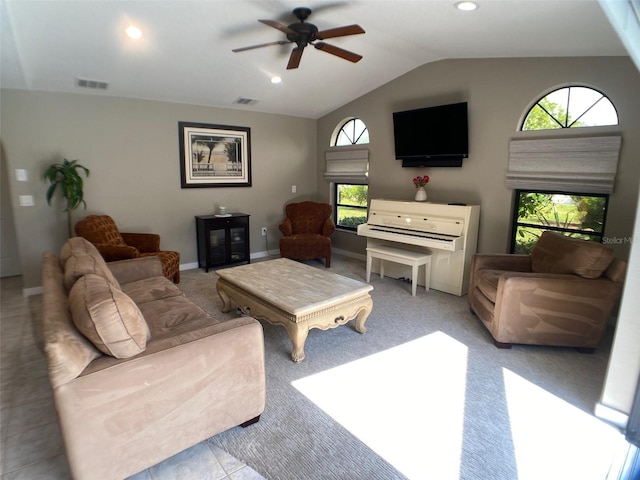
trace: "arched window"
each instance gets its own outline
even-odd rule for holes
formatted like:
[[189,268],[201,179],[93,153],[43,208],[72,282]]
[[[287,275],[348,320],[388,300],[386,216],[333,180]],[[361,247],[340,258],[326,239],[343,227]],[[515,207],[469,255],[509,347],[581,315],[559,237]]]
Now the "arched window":
[[611,101],[602,93],[590,87],[578,86],[570,86],[557,89],[538,99],[525,116],[520,130],[538,130],[615,125],[619,124],[616,110]]
[[335,137],[334,146],[346,146],[360,144],[369,144],[369,136],[367,126],[358,118],[351,118],[343,123],[339,128]]
[[[340,160],[351,159],[351,155],[360,152],[357,156],[362,158],[351,163],[343,177],[338,176],[331,179],[331,195],[334,212],[334,220],[338,229],[356,232],[358,225],[367,222],[368,188],[367,176],[368,172],[368,152],[364,150],[345,149],[343,153],[346,157]],[[338,124],[333,132],[331,140],[331,147],[345,147],[370,143],[368,130],[364,122],[358,118],[351,117]],[[366,157],[362,157],[361,152],[366,152]]]
[[[613,184],[610,165],[617,165],[619,142],[612,136],[602,138],[582,136],[578,138],[536,139],[530,140],[523,154],[512,141],[508,178],[514,175],[520,178],[507,181],[515,189],[511,243],[511,253],[529,253],[540,235],[548,229],[567,236],[605,243],[604,227],[608,208],[608,193]],[[574,85],[556,89],[538,99],[525,115],[520,129],[525,131],[618,125],[618,116],[615,107],[606,95],[592,88]],[[555,170],[552,162],[561,160],[562,167]],[[589,156],[595,152],[599,160],[594,163]],[[607,146],[595,145],[606,140]]]

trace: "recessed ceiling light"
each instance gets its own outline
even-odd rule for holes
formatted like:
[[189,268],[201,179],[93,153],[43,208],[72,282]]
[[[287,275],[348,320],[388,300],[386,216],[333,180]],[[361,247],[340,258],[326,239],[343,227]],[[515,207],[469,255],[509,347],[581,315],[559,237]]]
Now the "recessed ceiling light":
[[465,11],[472,11],[478,8],[478,6],[475,2],[469,1],[462,1],[455,4],[455,7],[460,10]]
[[143,36],[141,30],[133,25],[131,25],[126,28],[126,34],[131,38],[135,40],[139,39]]
[[278,76],[273,76],[270,81],[271,81],[272,84],[278,84],[282,82],[282,78]]

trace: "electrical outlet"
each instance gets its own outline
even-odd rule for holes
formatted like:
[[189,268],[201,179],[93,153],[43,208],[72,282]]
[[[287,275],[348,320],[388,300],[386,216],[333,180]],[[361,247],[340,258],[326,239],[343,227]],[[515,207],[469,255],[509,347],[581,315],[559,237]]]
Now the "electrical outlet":
[[262,236],[266,236],[267,234],[267,227],[262,227],[261,232]]

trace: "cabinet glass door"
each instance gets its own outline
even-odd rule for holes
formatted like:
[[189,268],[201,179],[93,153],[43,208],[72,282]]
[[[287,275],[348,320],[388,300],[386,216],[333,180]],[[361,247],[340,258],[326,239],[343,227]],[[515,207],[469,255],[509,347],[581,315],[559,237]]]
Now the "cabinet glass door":
[[246,261],[246,231],[245,227],[231,227],[230,230],[231,260],[231,262]]
[[225,263],[226,259],[225,233],[225,229],[218,229],[214,230],[210,230],[209,233],[210,255],[210,264],[216,264]]

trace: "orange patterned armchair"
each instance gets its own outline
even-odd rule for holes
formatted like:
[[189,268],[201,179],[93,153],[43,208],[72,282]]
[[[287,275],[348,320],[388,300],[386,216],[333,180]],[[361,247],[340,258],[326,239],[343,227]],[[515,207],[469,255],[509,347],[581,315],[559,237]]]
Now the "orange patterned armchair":
[[283,235],[279,244],[281,257],[299,260],[309,260],[324,257],[326,269],[330,267],[331,257],[331,241],[330,236],[335,229],[335,224],[331,216],[333,207],[327,203],[321,203],[309,201],[288,204],[285,208],[286,218],[280,223],[279,228]]
[[148,256],[156,256],[161,259],[163,267],[163,275],[177,284],[180,280],[180,272],[179,268],[180,258],[179,252],[173,251],[160,251],[160,235],[148,233],[130,233],[120,232],[112,218],[106,215],[91,215],[76,223],[75,230],[77,235],[86,239],[94,244],[106,262]]

